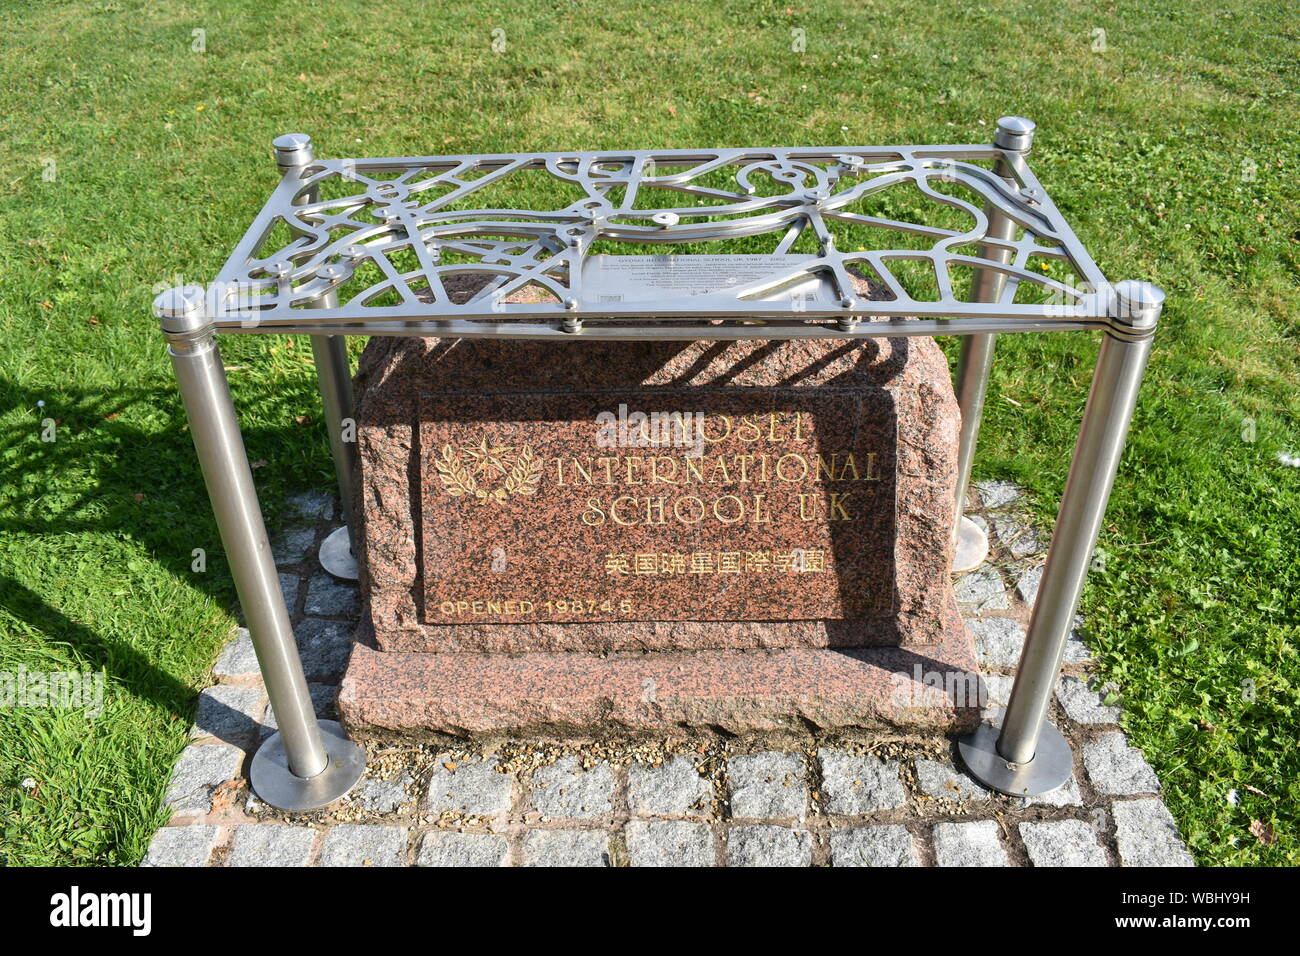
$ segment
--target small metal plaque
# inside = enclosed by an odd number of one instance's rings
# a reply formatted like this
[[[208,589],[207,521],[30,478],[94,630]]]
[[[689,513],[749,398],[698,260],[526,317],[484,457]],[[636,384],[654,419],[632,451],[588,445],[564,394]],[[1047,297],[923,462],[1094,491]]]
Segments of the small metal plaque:
[[[771,282],[772,288],[754,295],[754,301],[787,301],[798,307],[818,303],[824,306],[836,301],[833,284],[823,276],[801,275],[791,282],[783,278],[816,258],[809,255],[666,255],[599,255],[588,258],[583,265],[583,305],[586,310],[598,310],[602,304],[637,302],[649,303],[664,299],[730,293]]]

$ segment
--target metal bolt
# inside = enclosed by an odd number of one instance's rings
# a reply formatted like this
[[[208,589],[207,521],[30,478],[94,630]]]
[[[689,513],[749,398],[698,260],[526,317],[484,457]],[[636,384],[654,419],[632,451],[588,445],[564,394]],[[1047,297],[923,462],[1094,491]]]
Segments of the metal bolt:
[[[268,276],[277,279],[281,279],[289,275],[292,270],[292,263],[285,260],[277,260],[270,263],[265,266],[265,271]]]
[[[197,285],[172,287],[159,294],[154,301],[154,314],[160,318],[180,318],[194,314],[203,308],[205,296],[204,287]]]
[[[1005,149],[1027,152],[1032,144],[1036,127],[1032,121],[1023,117],[1011,116],[1004,116],[997,121],[997,131],[995,135],[995,146]]]
[[[677,225],[681,219],[678,214],[670,212],[661,212],[653,215],[651,219],[654,224],[662,228],[666,228]]]
[[[278,165],[283,169],[293,168],[306,165],[314,159],[311,139],[310,135],[299,133],[288,133],[275,138],[272,143]]]
[[[316,276],[333,284],[337,284],[349,278],[352,274],[352,268],[339,263],[327,264],[317,270]]]
[[[1165,300],[1165,293],[1158,287],[1150,283],[1133,280],[1123,280],[1114,286],[1116,301],[1115,311],[1119,319],[1126,324],[1138,329],[1150,328],[1155,325]]]

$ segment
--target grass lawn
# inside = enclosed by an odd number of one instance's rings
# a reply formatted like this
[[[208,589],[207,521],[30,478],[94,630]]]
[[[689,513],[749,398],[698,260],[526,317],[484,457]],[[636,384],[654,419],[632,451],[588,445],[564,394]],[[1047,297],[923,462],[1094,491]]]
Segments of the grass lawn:
[[[90,670],[107,675],[105,710],[97,719],[60,711],[0,710],[0,864],[137,863],[144,850],[199,687],[230,628],[233,594],[150,301],[159,284],[210,279],[276,180],[269,140],[290,129],[313,133],[321,156],[678,146],[987,142],[999,114],[1026,114],[1041,127],[1032,164],[1109,277],[1155,280],[1170,296],[1101,543],[1105,559],[1084,596],[1094,650],[1125,701],[1125,727],[1155,766],[1185,838],[1202,864],[1300,864],[1300,659],[1300,469],[1279,463],[1278,453],[1300,455],[1300,222],[1297,17],[1288,2],[1004,3],[929,5],[916,2],[616,3],[609,0],[343,5],[322,13],[308,3],[4,2],[0,60],[0,524],[0,671]],[[1047,521],[1060,492],[1096,349],[1095,336],[1003,336],[991,388],[976,477],[1009,477],[1032,488]],[[295,421],[317,404],[306,341],[250,336],[222,339],[249,450],[272,525],[287,493],[332,481],[320,421]],[[191,571],[193,548],[208,550],[207,573]],[[805,30],[806,53],[792,51],[793,29]]]

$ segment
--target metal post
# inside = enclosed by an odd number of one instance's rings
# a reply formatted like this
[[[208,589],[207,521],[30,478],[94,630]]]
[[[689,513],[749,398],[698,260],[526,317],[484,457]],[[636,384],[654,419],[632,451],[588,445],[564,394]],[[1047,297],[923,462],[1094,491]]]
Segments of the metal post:
[[[1127,281],[1116,284],[1112,323],[1103,340],[1047,560],[1014,683],[999,730],[986,723],[958,746],[971,775],[996,790],[1016,796],[1044,793],[1066,782],[1072,771],[1072,755],[1063,735],[1045,719],[1127,434],[1165,294],[1150,283]]]
[[[344,525],[332,532],[322,543],[318,557],[323,568],[337,578],[357,581],[359,574],[352,544],[355,526],[353,515],[353,478],[357,464],[356,440],[348,441],[344,433],[345,421],[352,427],[353,403],[351,375],[345,337],[340,335],[310,335],[324,415],[339,492]]]
[[[995,344],[995,333],[968,335],[962,338],[958,367],[956,392],[961,415],[957,472],[953,572],[971,571],[984,561],[988,552],[987,533],[963,514]],[[1026,118],[1010,116],[998,119],[994,145],[1026,155],[1032,146],[1035,124]],[[973,279],[972,300],[978,302],[995,302],[1000,298],[1005,285],[1005,275],[991,270],[977,270]],[[1014,237],[1016,224],[991,202],[985,208],[988,224],[987,235],[992,238],[1009,239]],[[980,257],[1002,263],[1009,261],[1009,251],[996,246],[982,245]],[[1005,159],[999,157],[993,171],[1009,183],[1014,184],[1012,172]]]
[[[357,460],[356,442],[345,440],[343,423],[354,415],[350,365],[345,337],[340,335],[311,335],[311,345],[342,511],[345,524],[325,538],[318,555],[323,568],[336,577],[347,580],[357,580],[359,576],[352,545],[355,529],[352,511],[353,481]],[[278,136],[273,142],[277,164],[283,172],[301,169],[314,161],[311,137],[297,132]],[[311,307],[331,309],[337,307],[337,294],[331,291],[319,299]],[[313,188],[296,201],[300,205],[317,201],[319,192]]]
[[[204,288],[197,286],[174,288],[158,296],[153,307],[165,334],[213,510],[279,729],[255,754],[249,777],[254,789],[268,804],[284,809],[313,809],[326,805],[346,793],[364,771],[365,753],[348,739],[337,722],[317,721],[289,620],[213,328],[206,315]]]

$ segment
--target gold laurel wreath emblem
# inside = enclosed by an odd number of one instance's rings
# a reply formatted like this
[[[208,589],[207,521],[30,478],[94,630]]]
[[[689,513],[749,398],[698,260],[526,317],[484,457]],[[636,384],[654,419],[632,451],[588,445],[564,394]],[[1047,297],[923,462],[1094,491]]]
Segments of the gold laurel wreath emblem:
[[[500,502],[514,495],[532,495],[538,490],[544,464],[529,445],[523,445],[518,455],[499,455],[503,465],[509,465],[503,469],[504,479],[501,483],[489,488],[483,486],[474,472],[464,464],[461,452],[446,443],[441,450],[441,456],[433,462],[444,490],[450,496],[466,496],[489,501]]]

